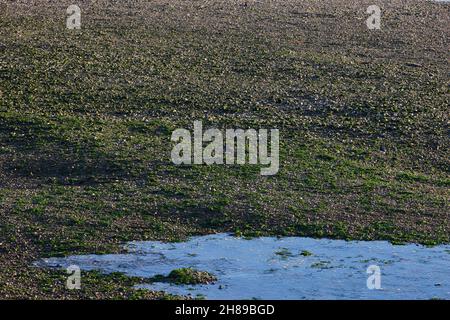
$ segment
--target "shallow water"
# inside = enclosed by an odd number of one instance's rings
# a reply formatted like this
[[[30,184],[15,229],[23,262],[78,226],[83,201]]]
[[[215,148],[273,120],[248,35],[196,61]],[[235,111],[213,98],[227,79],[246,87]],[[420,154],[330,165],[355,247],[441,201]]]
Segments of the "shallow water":
[[[141,285],[140,287],[166,291],[170,293],[196,296],[200,295],[210,299],[426,299],[435,298],[450,299],[450,245],[444,245],[431,248],[412,244],[396,246],[384,241],[350,241],[293,237],[264,237],[247,240],[226,234],[192,237],[189,241],[177,243],[163,243],[155,241],[132,242],[127,245],[128,254],[121,254],[72,256],[65,258],[51,258],[40,261],[37,265],[51,267],[66,267],[72,264],[78,265],[83,270],[100,270],[104,272],[122,272],[131,276],[151,277],[160,274],[167,274],[175,268],[188,267],[211,272],[217,276],[218,280],[215,284],[191,286],[158,283]],[[369,290],[366,283],[369,276],[366,272],[369,265],[378,265],[381,269],[381,290]],[[313,254],[309,256],[300,255],[304,249]]]

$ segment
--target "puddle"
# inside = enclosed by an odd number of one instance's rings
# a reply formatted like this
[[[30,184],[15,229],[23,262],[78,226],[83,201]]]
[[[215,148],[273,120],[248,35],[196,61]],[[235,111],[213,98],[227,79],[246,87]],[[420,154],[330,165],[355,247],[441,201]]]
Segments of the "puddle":
[[[431,248],[412,244],[396,246],[384,241],[350,241],[293,237],[264,237],[247,240],[226,234],[217,234],[190,238],[190,241],[178,243],[163,243],[155,241],[131,242],[126,246],[128,253],[124,254],[94,255],[85,255],[44,259],[35,264],[47,267],[66,267],[74,263],[84,270],[99,270],[103,272],[122,272],[131,276],[152,277],[159,274],[167,275],[173,268],[190,267],[215,274],[218,279],[217,283],[206,285],[177,285],[165,283],[145,284],[138,286],[155,290],[163,290],[169,293],[205,297],[209,299],[429,299],[433,298],[450,299],[450,245],[437,246]],[[366,282],[369,275],[365,272],[369,265],[378,265],[381,269],[381,290],[368,290]]]

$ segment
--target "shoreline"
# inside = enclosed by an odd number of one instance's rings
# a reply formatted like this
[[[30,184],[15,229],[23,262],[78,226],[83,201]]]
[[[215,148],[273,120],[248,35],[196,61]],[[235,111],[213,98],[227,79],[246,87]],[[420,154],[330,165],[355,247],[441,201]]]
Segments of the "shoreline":
[[[0,251],[3,268],[0,272],[0,299],[172,298],[161,293],[133,290],[131,286],[140,279],[86,272],[85,287],[79,291],[65,291],[65,272],[33,269],[31,262],[43,256],[120,252],[122,243],[132,240],[180,241],[194,235],[228,232],[246,236],[275,235],[340,239],[385,240],[395,243],[413,242],[428,245],[450,243],[448,151],[448,31],[449,6],[415,1],[394,1],[384,6],[381,30],[367,30],[365,6],[359,2],[332,1],[326,6],[313,1],[288,1],[277,3],[214,1],[208,4],[158,0],[149,4],[138,1],[131,6],[82,3],[82,30],[65,30],[65,5],[38,0],[32,10],[24,4],[2,3],[0,51],[2,55],[0,86]],[[278,128],[280,132],[280,169],[271,178],[259,176],[259,168],[250,166],[174,166],[170,159],[170,134],[177,128],[191,128],[194,120],[202,120],[205,127]]]

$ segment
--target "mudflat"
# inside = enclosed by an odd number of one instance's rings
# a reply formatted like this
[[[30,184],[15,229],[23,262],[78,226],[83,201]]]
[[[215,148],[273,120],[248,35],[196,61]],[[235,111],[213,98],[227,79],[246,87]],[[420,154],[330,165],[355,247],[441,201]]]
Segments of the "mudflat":
[[[449,196],[448,75],[449,4],[426,1],[383,1],[381,30],[369,30],[366,25],[368,1],[159,1],[77,1],[81,9],[81,30],[66,29],[67,8],[71,2],[35,1],[0,1],[0,298],[173,298],[165,293],[131,289],[142,280],[117,274],[84,273],[82,290],[65,290],[66,273],[32,267],[32,262],[41,257],[87,253],[119,252],[125,240],[184,240],[187,236],[224,232],[247,236],[270,235],[290,235],[344,239],[387,240],[397,243],[413,242],[431,245],[450,242]],[[176,166],[170,161],[171,133],[178,128],[190,128],[195,120],[202,121],[204,128],[274,128],[280,131],[280,168],[275,176],[260,176],[258,165],[204,165]]]

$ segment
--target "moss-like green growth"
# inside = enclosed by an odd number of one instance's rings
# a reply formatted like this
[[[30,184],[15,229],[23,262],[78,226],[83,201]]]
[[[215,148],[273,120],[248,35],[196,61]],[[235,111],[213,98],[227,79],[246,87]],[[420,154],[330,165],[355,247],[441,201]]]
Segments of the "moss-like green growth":
[[[171,271],[168,277],[172,282],[179,284],[206,284],[211,283],[217,281],[217,277],[208,272],[204,271],[200,271],[190,268],[182,268],[178,269],[175,269]]]
[[[311,256],[312,254],[312,253],[306,250],[302,250],[300,253],[300,255],[305,256]]]
[[[217,281],[217,277],[209,272],[203,271],[199,271],[192,268],[178,268],[180,269],[175,269],[170,272],[168,276],[159,275],[152,278],[151,281],[156,282],[169,282],[177,284],[189,284],[193,285],[198,284],[208,284]]]
[[[397,243],[416,242],[431,245],[450,241],[448,153],[448,48],[441,39],[447,31],[448,6],[428,1],[412,1],[406,10],[387,1],[384,32],[367,32],[363,10],[357,14],[348,0],[333,0],[325,7],[317,1],[286,1],[286,5],[274,7],[268,3],[249,4],[247,10],[232,1],[199,8],[197,3],[179,1],[168,10],[157,1],[122,1],[113,7],[115,13],[105,17],[103,5],[93,1],[84,4],[84,10],[105,19],[90,19],[80,32],[68,31],[57,17],[63,12],[60,2],[37,0],[36,14],[30,15],[28,6],[12,1],[3,2],[0,12],[1,43],[0,112],[0,252],[3,261],[0,270],[0,298],[68,298],[75,294],[60,290],[45,290],[36,284],[49,273],[24,272],[38,257],[121,251],[122,243],[133,240],[180,241],[190,236],[230,231],[244,238],[269,235],[320,237],[367,240],[382,239]],[[280,171],[275,176],[262,177],[255,165],[208,165],[175,166],[171,161],[171,132],[176,128],[192,128],[193,120],[203,120],[204,128],[280,129]],[[117,287],[105,290],[97,278],[83,298],[117,297]],[[419,15],[424,19],[422,25],[407,29]],[[281,251],[278,257],[289,259],[290,253]],[[160,22],[157,28],[148,28],[156,19]],[[191,19],[201,11],[203,19]],[[304,18],[309,22],[304,24],[293,23]]]
[[[274,253],[282,258],[280,259],[286,259],[293,256],[292,252],[290,251],[288,250],[290,249],[284,248],[280,248],[279,250]]]

